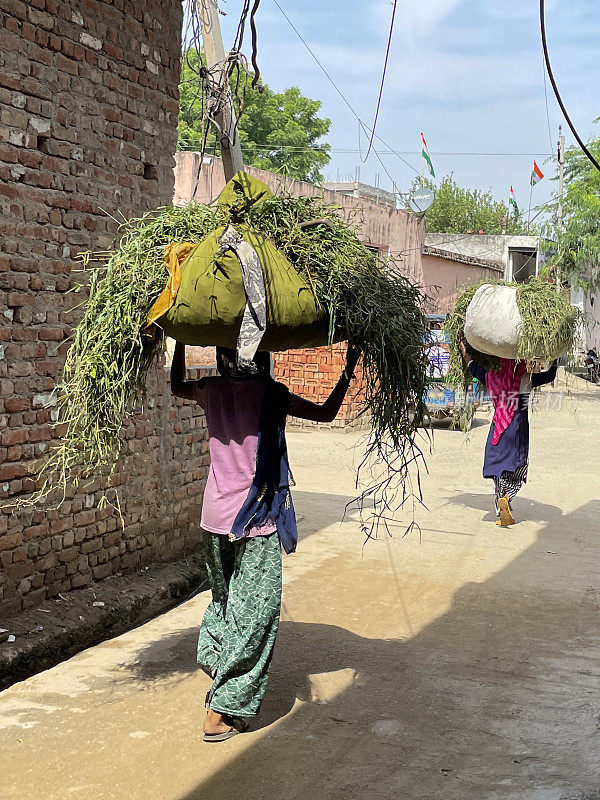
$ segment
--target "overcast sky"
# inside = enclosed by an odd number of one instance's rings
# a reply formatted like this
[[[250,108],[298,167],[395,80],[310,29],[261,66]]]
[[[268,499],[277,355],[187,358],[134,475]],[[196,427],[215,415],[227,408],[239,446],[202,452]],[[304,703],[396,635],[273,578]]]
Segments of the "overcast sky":
[[[512,183],[521,207],[526,208],[529,200],[529,177],[534,155],[547,177],[533,191],[533,204],[544,201],[554,186],[549,180],[555,166],[543,162],[554,149],[561,115],[548,81],[549,135],[545,101],[537,0],[400,0],[378,129],[382,138],[397,151],[414,151],[403,157],[420,171],[420,131],[424,131],[438,178],[451,172],[461,185],[491,190],[500,199],[505,199]],[[372,125],[392,7],[390,0],[279,0],[281,5],[366,125]],[[323,101],[322,114],[333,120],[328,139],[333,151],[327,174],[332,179],[350,176],[359,165],[361,180],[391,188],[391,183],[374,153],[362,164],[358,152],[337,152],[358,150],[358,123],[272,1],[262,0],[257,19],[259,34],[259,61],[265,82],[278,92],[295,84],[308,96]],[[593,119],[600,114],[600,0],[547,0],[547,33],[552,64],[567,108],[584,140],[593,133]],[[394,155],[380,156],[400,190],[407,190],[415,173]],[[230,47],[242,0],[228,0],[220,5],[227,14],[222,20],[226,48]],[[440,155],[444,152],[521,153],[528,155],[509,156]],[[572,142],[570,132],[565,131],[568,145]],[[361,144],[364,152],[366,141],[363,134]],[[378,141],[376,149],[387,149]]]

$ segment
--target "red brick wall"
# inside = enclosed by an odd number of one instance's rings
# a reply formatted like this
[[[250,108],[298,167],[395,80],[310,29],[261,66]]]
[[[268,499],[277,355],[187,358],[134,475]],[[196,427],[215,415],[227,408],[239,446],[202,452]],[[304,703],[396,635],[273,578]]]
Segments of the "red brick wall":
[[[292,350],[274,354],[274,377],[289,387],[291,391],[316,403],[323,403],[327,398],[336,384],[345,366],[346,343],[339,343],[331,347],[327,347]],[[358,421],[358,416],[364,405],[364,391],[362,381],[362,370],[359,362],[356,372],[356,378],[352,382],[341,409],[332,426],[338,427],[366,423],[368,418],[362,417]],[[315,424],[291,419],[292,424],[310,425]]]
[[[50,413],[42,407],[60,372],[73,315],[73,259],[79,251],[109,247],[116,227],[107,213],[130,215],[170,202],[173,190],[173,166],[178,106],[177,90],[182,7],[180,2],[116,0],[0,0],[0,501],[20,496],[35,471],[35,461],[48,447],[53,436]],[[208,459],[203,415],[191,406],[172,402],[162,369],[151,375],[146,412],[128,427],[128,455],[114,479],[120,490],[125,529],[112,509],[96,509],[102,486],[98,481],[70,496],[58,510],[40,508],[18,513],[0,512],[0,616],[62,592],[157,558],[170,558],[195,546],[198,540],[199,505]]]

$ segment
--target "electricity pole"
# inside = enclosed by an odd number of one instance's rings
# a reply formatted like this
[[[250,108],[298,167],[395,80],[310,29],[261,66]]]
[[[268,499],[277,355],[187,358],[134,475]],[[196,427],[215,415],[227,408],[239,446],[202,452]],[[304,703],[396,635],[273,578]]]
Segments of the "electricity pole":
[[[226,59],[220,26],[217,0],[196,0],[200,16],[204,52],[208,70],[216,77],[221,78],[225,83],[225,87],[218,87],[227,93],[221,109],[216,116],[216,122],[219,128],[218,135],[226,182],[244,168],[241,146],[237,130],[235,111],[228,81],[228,75],[224,72]]]
[[[559,241],[558,246],[560,259],[560,248],[562,236],[563,224],[563,194],[564,172],[564,152],[565,138],[562,132],[562,126],[559,125],[558,157],[559,169],[559,188],[558,211],[558,223]],[[560,264],[558,262],[556,272],[556,286],[560,287]]]

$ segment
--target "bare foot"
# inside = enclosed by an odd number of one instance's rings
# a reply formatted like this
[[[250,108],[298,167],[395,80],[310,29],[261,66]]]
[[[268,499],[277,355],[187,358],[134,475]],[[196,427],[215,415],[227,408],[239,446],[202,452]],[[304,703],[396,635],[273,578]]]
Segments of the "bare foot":
[[[203,726],[203,730],[205,734],[216,734],[228,732],[232,726],[225,721],[223,715],[209,708]]]

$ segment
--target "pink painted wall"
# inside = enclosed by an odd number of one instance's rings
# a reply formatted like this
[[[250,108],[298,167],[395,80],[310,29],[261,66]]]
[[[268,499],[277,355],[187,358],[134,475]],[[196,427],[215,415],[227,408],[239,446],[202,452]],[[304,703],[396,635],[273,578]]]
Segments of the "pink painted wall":
[[[486,267],[458,262],[446,258],[422,254],[423,286],[429,298],[426,307],[427,313],[446,313],[451,311],[457,296],[459,288],[464,284],[489,278],[499,279],[503,277],[503,268]]]
[[[347,218],[352,217],[358,226],[360,239],[389,253],[397,260],[399,271],[419,284],[423,283],[421,252],[425,235],[425,223],[414,214],[361,198],[352,197],[305,182],[285,179],[271,172],[248,167],[247,171],[268,185],[274,192],[285,191],[294,196],[323,196],[325,202],[340,206],[340,213]],[[192,152],[177,152],[176,156],[174,204],[181,205],[192,200],[204,203],[215,201],[225,184],[221,160],[213,158],[212,163],[204,163],[200,171],[200,154]]]

